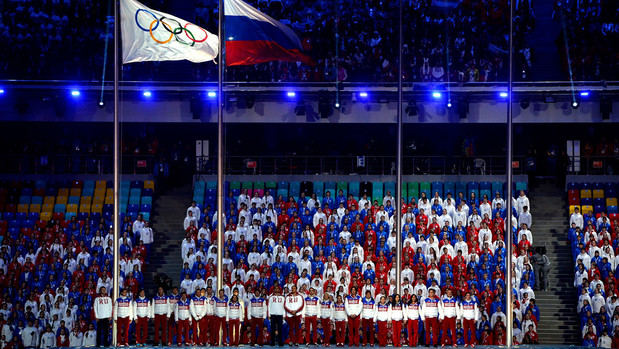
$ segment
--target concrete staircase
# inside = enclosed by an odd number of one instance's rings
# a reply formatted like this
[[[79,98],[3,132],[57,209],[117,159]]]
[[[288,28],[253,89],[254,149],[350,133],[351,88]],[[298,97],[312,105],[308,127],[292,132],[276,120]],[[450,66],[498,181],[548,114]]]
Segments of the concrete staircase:
[[[565,344],[580,345],[578,334],[578,319],[576,311],[576,292],[573,286],[572,260],[570,247],[567,238],[568,221],[566,196],[563,190],[554,183],[541,183],[535,187],[531,188],[529,197],[532,205],[533,226],[531,230],[533,235],[534,246],[545,246],[551,263],[548,291],[535,291],[537,304],[540,310],[541,316],[538,332],[541,344]]]
[[[145,275],[145,289],[154,294],[155,290],[154,276],[159,273],[167,274],[173,281],[173,286],[178,286],[180,282],[180,272],[182,268],[181,247],[181,242],[184,236],[183,225],[183,220],[185,216],[185,211],[191,201],[191,197],[192,188],[190,184],[181,187],[171,188],[158,197],[154,203],[153,229],[155,233],[155,243],[150,260],[150,265],[148,269],[150,275]]]

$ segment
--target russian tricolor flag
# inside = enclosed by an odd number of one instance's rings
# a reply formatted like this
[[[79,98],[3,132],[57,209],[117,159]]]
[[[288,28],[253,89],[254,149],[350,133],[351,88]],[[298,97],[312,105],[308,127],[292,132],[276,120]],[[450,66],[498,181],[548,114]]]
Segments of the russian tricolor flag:
[[[225,0],[224,7],[225,60],[227,66],[238,65],[251,65],[271,61],[299,61],[311,65],[313,64],[312,60],[301,52],[302,48],[300,40],[291,29],[249,5],[241,0]]]

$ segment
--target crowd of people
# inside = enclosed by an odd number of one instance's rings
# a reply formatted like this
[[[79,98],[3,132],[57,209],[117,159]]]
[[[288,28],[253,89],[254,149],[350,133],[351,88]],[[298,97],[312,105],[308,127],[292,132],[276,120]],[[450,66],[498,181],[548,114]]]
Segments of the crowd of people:
[[[237,81],[336,81],[397,81],[397,40],[390,39],[397,34],[398,2],[344,0],[336,1],[261,1],[248,1],[260,10],[294,29],[302,41],[303,48],[316,64],[309,66],[297,63],[275,62],[243,67],[227,67],[225,79]],[[105,42],[113,36],[113,18],[105,2],[90,3],[77,1],[56,2],[49,0],[23,0],[3,2],[0,26],[0,72],[8,78],[25,79],[29,78],[97,80],[101,78],[104,64],[112,65],[112,45],[108,45],[107,61],[105,57]],[[465,1],[442,5],[429,0],[405,1],[404,12],[404,80],[409,81],[457,81],[462,82],[493,81],[506,78],[507,36],[507,27],[504,19],[508,11],[507,2],[495,0],[490,2]],[[138,64],[126,65],[123,69],[123,78],[127,80],[187,80],[214,81],[217,77],[215,64],[176,63],[175,69],[167,69],[167,63],[146,62]],[[529,1],[518,1],[516,12],[516,52],[523,52],[518,57],[519,67],[528,70],[531,64],[530,49],[526,45],[524,37],[533,27],[535,18]],[[216,33],[218,2],[213,0],[198,0],[195,9],[188,19]],[[175,13],[178,9],[167,1],[151,1],[144,4],[160,10]],[[113,69],[107,70],[109,80]]]
[[[119,266],[120,286],[136,295],[144,285],[144,270],[147,266],[148,255],[153,239],[153,230],[140,214],[133,222],[128,215],[123,221],[120,237],[115,237],[113,230],[109,228],[112,222],[103,218],[98,219],[77,220],[75,216],[65,221],[60,214],[50,221],[37,220],[32,227],[25,225],[20,229],[7,229],[6,220],[0,220],[0,339],[0,348],[36,348],[98,346],[96,331],[103,333],[99,337],[107,336],[108,328],[94,325],[98,305],[94,301],[101,291],[107,296],[112,288],[113,258],[113,242],[115,238],[119,239],[121,257]],[[6,212],[2,218],[6,219]]]
[[[615,348],[619,346],[619,300],[617,296],[617,283],[619,256],[615,252],[618,246],[619,223],[616,218],[612,220],[603,212],[597,215],[587,214],[583,215],[577,207],[570,216],[568,237],[570,242],[575,265],[574,286],[577,290],[578,300],[577,310],[580,322],[580,336],[584,346],[593,347]]]
[[[575,1],[571,0],[556,0],[554,8],[553,17],[562,30],[561,35],[557,40],[558,51],[562,56],[564,71],[572,74],[574,80],[590,81],[603,80],[615,80],[619,77],[617,63],[619,57],[615,48],[619,40],[619,24],[616,19],[619,11],[619,6],[615,1],[609,0],[594,1],[590,0]],[[570,49],[566,51],[566,45]]]
[[[529,258],[533,255],[529,200],[524,192],[513,198],[512,227],[506,231],[514,235],[513,304],[507,305],[505,293],[505,201],[498,192],[494,198],[465,197],[461,192],[456,199],[449,192],[444,199],[436,193],[431,198],[422,193],[420,198],[402,203],[402,261],[401,284],[396,286],[395,255],[394,198],[389,191],[384,198],[346,197],[341,190],[335,198],[327,191],[321,201],[314,193],[303,193],[297,198],[274,198],[269,191],[254,190],[253,195],[244,189],[237,198],[231,193],[226,199],[222,289],[217,290],[216,266],[217,252],[216,213],[209,206],[202,208],[192,202],[183,223],[187,235],[181,244],[183,263],[179,290],[172,291],[175,297],[186,295],[189,306],[207,296],[206,321],[202,324],[203,315],[188,315],[191,332],[208,335],[211,342],[259,344],[266,343],[295,345],[301,343],[356,345],[376,342],[380,345],[446,345],[505,344],[506,326],[514,326],[514,343],[538,343],[537,328],[540,313],[535,303],[535,289],[547,288],[546,280],[540,280]],[[203,344],[205,340],[185,333],[185,325],[175,327],[177,344]],[[514,311],[514,324],[506,324],[506,311]],[[223,322],[223,316],[231,316],[236,322]],[[218,338],[222,325],[228,337]]]

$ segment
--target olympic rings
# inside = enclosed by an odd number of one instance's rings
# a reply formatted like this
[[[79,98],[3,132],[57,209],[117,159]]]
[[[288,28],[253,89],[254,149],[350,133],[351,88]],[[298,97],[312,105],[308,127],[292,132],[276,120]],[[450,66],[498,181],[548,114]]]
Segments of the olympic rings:
[[[200,29],[204,32],[205,37],[197,41],[194,35],[187,27],[194,24],[187,22],[183,27],[178,20],[171,18],[164,17],[158,18],[150,11],[143,9],[138,9],[135,14],[135,21],[137,26],[142,30],[149,33],[152,40],[160,44],[166,44],[172,41],[173,37],[176,42],[193,47],[197,43],[201,43],[207,40],[208,36],[208,32],[204,29],[195,25],[194,26]],[[147,29],[139,23],[138,16],[141,10],[155,19],[150,22],[150,24]],[[154,34],[160,24],[170,35],[168,38],[164,40],[157,39]],[[190,43],[180,38],[178,35],[183,33],[184,30],[186,37],[191,41]],[[165,21],[172,22],[177,27],[174,27]]]
[[[197,42],[200,43],[206,41],[207,37],[208,39],[208,34],[206,30],[200,27],[196,26],[204,32],[205,36],[203,39],[199,40],[195,40],[195,38],[191,39],[193,42]],[[187,30],[187,25],[188,27],[191,23],[189,23],[189,22],[185,24],[184,29],[186,29]],[[187,33],[191,33],[188,31],[187,32]],[[188,37],[190,36],[188,35],[187,35]]]

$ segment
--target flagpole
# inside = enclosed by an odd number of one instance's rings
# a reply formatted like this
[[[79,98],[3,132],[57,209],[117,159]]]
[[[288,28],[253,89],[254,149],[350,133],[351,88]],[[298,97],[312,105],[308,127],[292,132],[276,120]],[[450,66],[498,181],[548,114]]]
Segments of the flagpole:
[[[402,63],[402,47],[403,41],[402,16],[403,7],[402,0],[399,0],[399,43],[398,48],[399,52],[398,67],[398,90],[397,113],[397,160],[396,189],[396,196],[394,205],[396,209],[396,213],[395,217],[396,221],[396,276],[396,294],[399,294],[401,287],[402,250],[402,224],[401,220],[402,210],[402,206],[401,202],[402,198],[402,103],[403,98]]]
[[[223,45],[225,41],[222,35],[223,31],[223,0],[219,0],[218,10],[219,20],[218,26],[219,44],[218,50],[219,60],[218,68],[217,113],[218,140],[217,171],[217,261],[217,291],[221,290],[223,286],[223,268],[222,264],[223,248],[223,230],[224,224],[223,219],[224,205],[223,182],[224,153],[223,149],[224,145],[223,138],[223,73],[224,70]]]
[[[119,295],[119,239],[120,234],[119,203],[119,138],[119,73],[120,66],[119,61],[119,40],[120,32],[118,0],[114,0],[114,92],[114,113],[113,117],[114,129],[114,142],[113,159],[114,163],[113,176],[114,208],[114,219],[113,226],[114,236],[113,247],[114,251],[113,282],[113,302],[115,302]],[[113,320],[112,337],[113,346],[117,347],[117,322]]]
[[[512,134],[513,104],[512,106],[513,96],[513,22],[514,0],[510,1],[509,32],[509,68],[507,112],[507,172],[507,195],[506,199],[507,203],[506,207],[507,209],[505,236],[506,245],[506,265],[505,282],[507,290],[506,295],[506,307],[505,311],[506,315],[506,347],[511,348],[513,344],[513,309],[512,300],[513,296],[512,273],[513,246],[512,219],[512,195],[513,181],[512,158],[513,147]]]

